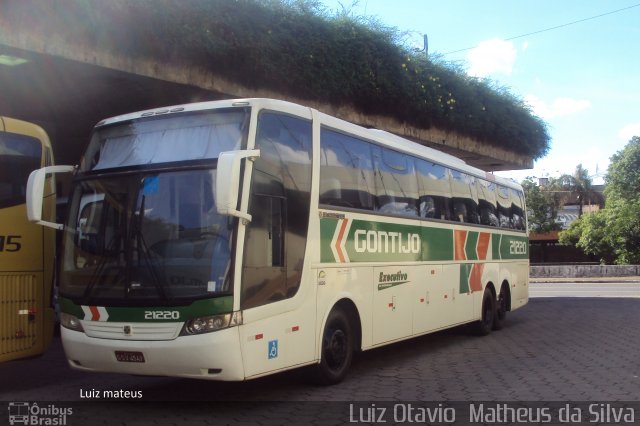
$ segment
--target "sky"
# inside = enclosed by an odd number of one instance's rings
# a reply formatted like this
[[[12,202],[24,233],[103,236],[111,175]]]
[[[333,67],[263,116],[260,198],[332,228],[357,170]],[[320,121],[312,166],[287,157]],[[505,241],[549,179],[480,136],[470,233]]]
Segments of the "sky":
[[[579,163],[589,171],[595,184],[602,184],[612,155],[621,150],[634,135],[640,136],[640,0],[368,0],[321,0],[329,10],[342,10],[343,6],[355,14],[375,17],[382,23],[408,32],[409,43],[422,48],[423,33],[428,35],[430,55],[439,55],[444,60],[457,63],[470,75],[491,79],[528,103],[534,112],[547,123],[551,141],[549,153],[534,163],[534,168],[529,170],[496,173],[519,181],[528,176],[541,177],[554,177],[573,172]]]

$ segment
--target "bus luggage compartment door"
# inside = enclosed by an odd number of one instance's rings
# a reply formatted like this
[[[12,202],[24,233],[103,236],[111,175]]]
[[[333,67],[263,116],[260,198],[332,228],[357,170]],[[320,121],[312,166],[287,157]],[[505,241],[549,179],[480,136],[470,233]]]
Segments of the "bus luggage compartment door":
[[[412,335],[413,311],[413,290],[418,268],[406,266],[389,266],[387,267],[375,267],[373,279],[374,304],[373,329],[373,343],[378,344]]]

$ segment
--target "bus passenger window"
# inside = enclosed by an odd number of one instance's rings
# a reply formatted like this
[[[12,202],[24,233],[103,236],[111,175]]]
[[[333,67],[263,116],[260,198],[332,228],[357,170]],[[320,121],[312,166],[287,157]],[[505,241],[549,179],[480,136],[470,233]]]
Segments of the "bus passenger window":
[[[497,198],[498,216],[500,227],[505,228],[512,228],[511,215],[512,209],[510,197],[508,188],[502,186],[498,186]]]
[[[478,201],[480,220],[480,224],[491,226],[499,226],[498,218],[496,213],[497,209],[496,194],[497,186],[495,183],[480,179],[477,180],[478,186]]]
[[[453,220],[468,223],[480,224],[480,219],[478,212],[478,197],[475,179],[474,177],[452,169],[451,173],[452,177],[451,184],[453,196]]]
[[[438,164],[432,163],[425,160],[416,159],[414,162],[418,180],[419,192],[419,217],[446,220],[451,219],[450,206],[451,195],[450,178],[450,173],[446,168]]]
[[[375,210],[375,191],[374,172],[370,144],[359,139],[331,130],[323,128],[321,132],[321,159],[320,182],[320,204],[324,204],[366,210]],[[339,187],[339,191],[334,190]]]
[[[459,201],[454,201],[453,206],[453,220],[459,222],[467,222],[468,220],[468,213],[467,208],[464,202],[457,200]]]
[[[419,206],[419,216],[425,218],[436,218],[436,211],[435,202],[433,198],[429,196],[421,198]]]
[[[512,207],[512,214],[511,221],[514,228],[520,230],[525,230],[526,226],[525,222],[524,209],[524,196],[522,192],[511,189],[510,188]]]
[[[388,149],[372,145],[375,171],[376,192],[378,211],[387,214],[393,214],[405,216],[418,216],[418,211],[417,207],[418,191],[417,180],[413,168],[413,163],[407,155]]]

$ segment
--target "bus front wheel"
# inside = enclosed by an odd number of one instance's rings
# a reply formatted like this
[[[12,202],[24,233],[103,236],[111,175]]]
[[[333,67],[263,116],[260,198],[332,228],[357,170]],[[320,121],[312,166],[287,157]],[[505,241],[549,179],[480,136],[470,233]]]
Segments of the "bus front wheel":
[[[320,363],[316,365],[316,380],[319,384],[326,385],[338,383],[344,379],[350,366],[353,357],[354,347],[353,338],[354,334],[350,319],[346,312],[339,308],[335,308],[329,313],[323,333],[321,358]]]

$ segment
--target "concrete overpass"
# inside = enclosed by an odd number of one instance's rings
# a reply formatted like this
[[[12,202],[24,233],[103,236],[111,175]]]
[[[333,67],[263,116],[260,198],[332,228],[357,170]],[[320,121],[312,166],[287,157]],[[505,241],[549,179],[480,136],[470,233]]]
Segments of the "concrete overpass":
[[[532,168],[533,159],[515,152],[493,147],[454,133],[413,127],[389,117],[366,115],[349,108],[288,97],[275,92],[247,88],[225,79],[208,70],[181,63],[165,63],[162,58],[133,57],[117,52],[104,50],[81,40],[70,40],[39,32],[37,28],[16,21],[6,14],[0,14],[0,114],[38,123],[49,133],[55,148],[56,162],[61,163],[77,163],[87,143],[91,129],[101,119],[123,113],[157,107],[198,101],[240,97],[267,97],[283,99],[313,107],[327,113],[364,126],[384,129],[426,145],[454,154],[472,165],[488,171],[523,169]]]

